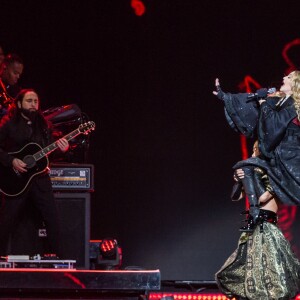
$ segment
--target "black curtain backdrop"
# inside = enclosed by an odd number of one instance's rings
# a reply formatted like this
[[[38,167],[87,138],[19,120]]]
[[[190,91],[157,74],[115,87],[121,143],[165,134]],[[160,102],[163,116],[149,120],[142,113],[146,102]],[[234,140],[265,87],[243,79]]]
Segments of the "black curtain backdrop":
[[[129,0],[41,1],[1,0],[0,43],[6,52],[16,52],[25,60],[25,70],[20,82],[22,86],[36,88],[41,97],[43,108],[75,103],[98,125],[92,134],[89,162],[95,165],[95,192],[92,196],[91,208],[91,238],[96,239],[112,237],[117,239],[123,250],[123,267],[138,266],[147,269],[160,269],[164,280],[210,280],[237,245],[243,203],[232,203],[229,198],[232,182],[232,166],[241,156],[239,135],[230,129],[224,118],[222,103],[212,95],[215,77],[219,77],[225,91],[238,91],[238,85],[246,75],[252,75],[263,87],[281,83],[287,65],[282,56],[283,46],[300,36],[299,1],[181,0],[142,0],[146,7],[146,13],[140,17],[135,15]],[[299,64],[299,50],[296,46],[290,53],[294,63]]]

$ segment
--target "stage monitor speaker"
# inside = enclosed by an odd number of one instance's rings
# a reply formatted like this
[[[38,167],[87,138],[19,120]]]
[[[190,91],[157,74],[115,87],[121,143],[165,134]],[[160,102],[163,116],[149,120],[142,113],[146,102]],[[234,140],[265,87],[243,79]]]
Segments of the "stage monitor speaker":
[[[90,193],[78,193],[75,192],[71,193],[54,193],[56,203],[59,216],[61,230],[62,250],[66,259],[76,259],[76,269],[89,269],[89,251],[90,229]]]

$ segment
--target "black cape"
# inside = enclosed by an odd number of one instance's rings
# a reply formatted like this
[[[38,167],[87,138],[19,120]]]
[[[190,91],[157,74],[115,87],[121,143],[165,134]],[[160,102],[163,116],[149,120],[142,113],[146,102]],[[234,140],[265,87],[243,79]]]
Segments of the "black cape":
[[[268,97],[265,102],[259,106],[256,101],[248,101],[247,94],[226,94],[224,101],[227,120],[231,126],[242,134],[248,137],[252,137],[256,134],[258,138],[261,157],[251,158],[239,162],[232,168],[237,169],[246,166],[262,167],[267,173],[272,187],[281,202],[287,205],[300,205],[300,123],[298,121],[293,98],[289,97],[282,106],[275,106],[280,98],[276,97]]]

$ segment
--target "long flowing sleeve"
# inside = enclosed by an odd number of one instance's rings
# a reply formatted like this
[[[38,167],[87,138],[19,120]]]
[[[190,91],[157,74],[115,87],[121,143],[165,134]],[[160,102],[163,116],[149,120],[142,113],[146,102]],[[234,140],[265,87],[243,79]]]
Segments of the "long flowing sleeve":
[[[251,137],[255,134],[258,120],[259,111],[257,101],[249,101],[247,93],[241,93],[237,94],[225,93],[224,96],[225,113],[226,119],[231,127],[238,131],[247,137]]]
[[[261,111],[259,119],[259,125],[258,132],[260,149],[265,156],[269,158],[273,157],[273,152],[280,143],[285,136],[288,125],[297,115],[293,104],[292,103],[281,109],[277,109],[266,101],[261,104]]]

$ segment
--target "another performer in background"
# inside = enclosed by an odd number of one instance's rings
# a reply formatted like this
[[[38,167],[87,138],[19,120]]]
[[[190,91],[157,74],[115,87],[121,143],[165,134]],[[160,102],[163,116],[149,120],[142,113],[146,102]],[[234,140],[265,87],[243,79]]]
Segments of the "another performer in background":
[[[254,170],[254,177],[255,189],[257,194],[261,195],[260,200],[259,207],[265,209],[277,212],[278,210],[278,204],[273,192],[269,179],[265,171],[260,168],[256,167]],[[234,180],[238,183],[242,184],[245,176],[245,173],[243,169],[237,169],[234,173]],[[260,157],[260,153],[258,143],[258,141],[254,141],[252,157]],[[241,184],[242,188],[239,190],[240,195],[234,199],[232,198],[233,201],[237,201],[245,197],[245,192]],[[245,231],[244,229],[240,231]],[[259,224],[262,225],[263,223]]]
[[[10,152],[16,152],[23,148],[28,143],[33,142],[38,144],[42,147],[45,147],[52,143],[51,128],[43,116],[40,109],[40,101],[37,94],[34,90],[28,89],[26,90],[21,90],[17,96],[14,104],[10,109],[8,114],[2,120],[0,126],[0,163],[6,167],[10,167],[21,174],[27,171],[26,164],[21,160],[8,153]],[[55,203],[50,178],[46,171],[33,179],[25,192],[15,197],[3,197],[2,205],[0,211],[0,255],[5,255],[10,254],[9,243],[10,236],[14,231],[18,224],[18,217],[28,201],[33,202],[43,219],[46,226],[48,240],[50,247],[50,252],[56,254],[60,257],[64,257],[60,250],[59,228]],[[69,145],[67,139],[61,139],[56,142],[58,147],[63,152],[68,150]],[[5,177],[5,174],[0,175]]]
[[[259,222],[259,215],[261,206],[273,206],[277,207],[274,196],[275,197],[273,189],[270,183],[269,178],[267,174],[262,168],[258,167],[252,167],[248,168],[236,169],[234,175],[234,179],[237,181],[234,185],[231,197],[233,201],[240,200],[240,198],[250,194],[253,197],[249,199],[250,203],[250,207],[249,211],[244,212],[241,214],[250,214],[247,220],[247,225],[240,228],[240,231],[245,232],[253,232],[257,222],[261,225],[264,223]],[[252,158],[259,158],[261,157],[258,144],[256,140],[253,146],[253,151]],[[255,217],[253,217],[253,204],[255,210],[257,210]]]
[[[20,91],[20,87],[17,84],[23,72],[24,66],[23,60],[19,56],[15,54],[8,54],[4,59],[0,67],[0,117],[6,114],[7,110],[9,106]]]

